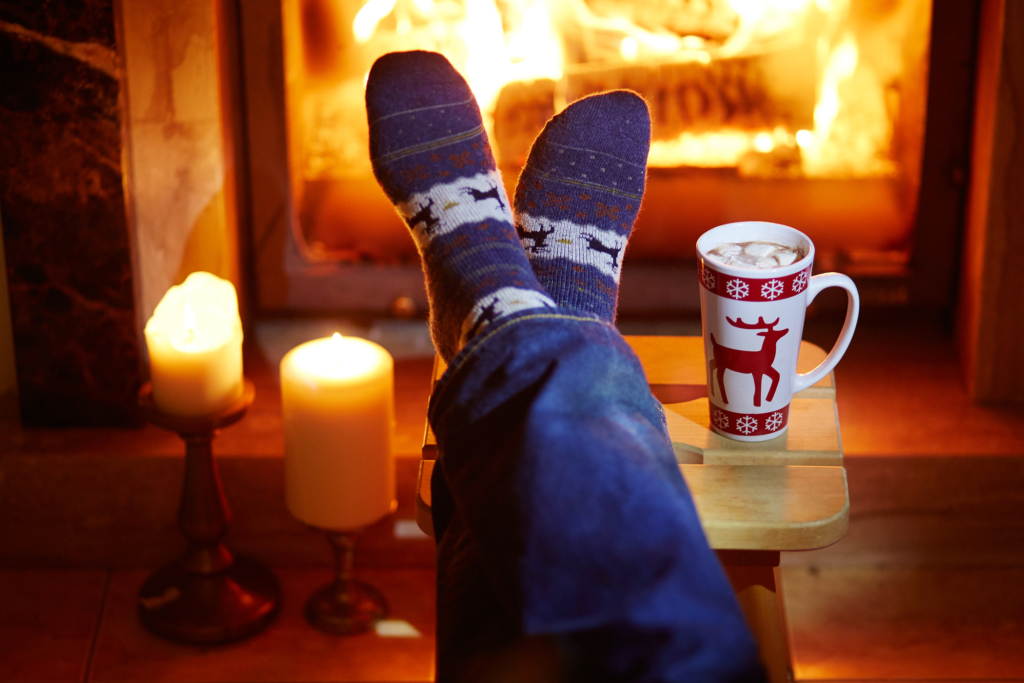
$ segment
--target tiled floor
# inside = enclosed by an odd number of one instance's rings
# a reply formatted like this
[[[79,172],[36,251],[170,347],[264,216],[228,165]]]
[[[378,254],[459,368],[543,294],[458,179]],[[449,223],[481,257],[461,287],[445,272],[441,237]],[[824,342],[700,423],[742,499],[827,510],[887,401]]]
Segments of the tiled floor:
[[[363,570],[359,575],[388,595],[393,619],[404,621],[421,634],[417,637],[385,637],[372,633],[349,637],[330,636],[311,629],[302,617],[302,606],[309,593],[329,579],[327,570],[289,569],[277,570],[284,592],[283,612],[270,628],[245,642],[216,647],[190,647],[166,642],[143,629],[135,614],[135,595],[146,573],[137,571],[79,572],[0,571],[0,681],[43,682],[108,681],[224,683],[294,681],[431,682],[434,651],[433,571],[420,569]],[[916,681],[1024,681],[1024,567],[786,567],[783,578],[797,681]]]
[[[877,567],[785,568],[783,578],[796,680],[889,681],[937,681],[1024,680],[1024,567],[947,566],[943,567]]]
[[[419,637],[383,637],[373,633],[344,637],[320,633],[306,624],[302,612],[306,597],[331,578],[325,570],[278,570],[283,592],[282,612],[272,625],[255,637],[237,644],[215,647],[192,647],[169,643],[147,632],[136,617],[136,594],[146,575],[142,572],[114,572],[98,636],[91,671],[91,681],[184,682],[219,681],[362,681],[368,682],[428,681],[432,679],[434,640],[433,572],[428,570],[367,570],[359,573],[361,579],[379,588],[388,598],[391,608],[390,619],[405,621],[420,633]]]
[[[84,680],[109,573],[101,571],[11,571],[0,571],[0,681],[79,681]]]
[[[183,646],[163,640],[144,629],[136,616],[136,597],[146,571],[70,572],[0,571],[0,681],[39,682],[91,681],[178,682],[346,681],[373,682],[416,682],[433,680],[434,646],[434,572],[422,569],[359,570],[358,577],[380,589],[389,600],[391,624],[404,621],[401,636],[386,636],[372,633],[343,637],[320,633],[309,626],[301,613],[307,596],[330,579],[329,571],[316,569],[276,570],[283,592],[283,608],[275,622],[264,631],[243,642],[215,647]]]

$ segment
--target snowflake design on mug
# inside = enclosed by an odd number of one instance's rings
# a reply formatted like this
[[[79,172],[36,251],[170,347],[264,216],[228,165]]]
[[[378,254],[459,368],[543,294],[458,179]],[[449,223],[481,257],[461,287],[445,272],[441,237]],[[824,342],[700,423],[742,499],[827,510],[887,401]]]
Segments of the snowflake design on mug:
[[[747,415],[737,420],[736,427],[739,431],[745,435],[748,435],[757,430],[757,420],[751,416]]]
[[[724,429],[728,428],[729,424],[729,418],[723,411],[719,410],[715,410],[714,414],[713,419],[715,426],[720,429]]]
[[[804,290],[808,283],[808,274],[806,270],[797,274],[792,283],[792,288],[794,292],[798,293]]]
[[[714,291],[716,284],[716,280],[714,272],[706,267],[702,269],[702,273],[701,275],[703,283],[708,290]]]
[[[728,295],[736,299],[741,299],[747,297],[749,293],[749,286],[741,280],[733,279],[727,283],[726,288]]]
[[[765,425],[765,429],[769,431],[776,431],[782,426],[783,418],[781,412],[776,412],[766,418]]]
[[[761,288],[761,296],[766,299],[773,300],[782,295],[784,288],[783,281],[775,279],[765,282]]]

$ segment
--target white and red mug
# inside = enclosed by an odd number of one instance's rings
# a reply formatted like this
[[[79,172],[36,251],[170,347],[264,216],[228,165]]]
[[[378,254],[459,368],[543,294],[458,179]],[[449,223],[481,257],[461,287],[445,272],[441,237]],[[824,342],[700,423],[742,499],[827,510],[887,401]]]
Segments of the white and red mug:
[[[754,443],[774,438],[787,431],[792,395],[818,382],[834,368],[850,343],[859,313],[859,294],[853,282],[845,275],[834,273],[811,276],[815,246],[805,234],[784,225],[764,222],[740,222],[719,226],[703,234],[697,241],[702,322],[712,429],[727,438]],[[848,294],[847,316],[838,340],[824,361],[805,375],[796,372],[806,308],[820,291],[829,287],[842,287]],[[789,265],[771,268],[747,268],[725,265],[708,257],[708,252],[721,244],[759,242],[779,244],[800,250],[804,255]]]

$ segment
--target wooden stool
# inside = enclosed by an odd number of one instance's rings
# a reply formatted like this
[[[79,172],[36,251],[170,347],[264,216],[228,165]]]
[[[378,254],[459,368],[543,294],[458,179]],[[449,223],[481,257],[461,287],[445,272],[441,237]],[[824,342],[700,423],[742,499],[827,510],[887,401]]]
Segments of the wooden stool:
[[[715,549],[732,584],[752,630],[771,683],[784,683],[792,678],[779,571],[780,551],[820,549],[837,541],[847,532],[849,500],[842,454],[832,375],[793,398],[788,432],[775,439],[751,444],[725,439],[710,431],[703,343],[700,337],[626,336],[627,341],[640,358],[652,391],[665,408],[669,432],[680,468],[690,490],[711,548]],[[433,537],[430,482],[437,453],[436,440],[428,424],[425,434],[416,505],[417,523],[424,532]],[[797,369],[803,373],[819,364],[827,355],[821,348],[803,341]],[[441,359],[435,360],[434,383],[446,369]]]

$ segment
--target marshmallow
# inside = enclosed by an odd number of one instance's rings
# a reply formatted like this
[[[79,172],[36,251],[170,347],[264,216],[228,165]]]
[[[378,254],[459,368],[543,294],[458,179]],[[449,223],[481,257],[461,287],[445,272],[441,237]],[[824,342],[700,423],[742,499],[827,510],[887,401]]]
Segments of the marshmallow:
[[[774,255],[780,266],[786,266],[792,264],[797,259],[797,253],[793,251],[779,251]]]
[[[707,256],[718,263],[745,268],[772,268],[789,265],[802,258],[804,254],[798,249],[779,244],[753,241],[744,243],[727,243],[719,245],[708,252]]]
[[[777,250],[777,245],[765,243],[753,242],[755,243],[748,243],[743,249],[746,254],[758,257],[767,257],[775,251]]]

